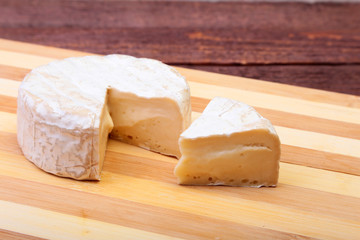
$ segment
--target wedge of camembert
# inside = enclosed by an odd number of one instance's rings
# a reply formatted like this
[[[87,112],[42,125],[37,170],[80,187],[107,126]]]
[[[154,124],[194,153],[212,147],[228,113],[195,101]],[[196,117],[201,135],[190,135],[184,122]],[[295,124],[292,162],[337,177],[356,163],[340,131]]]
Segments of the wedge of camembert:
[[[17,132],[18,142],[26,158],[45,171],[57,175],[81,180],[88,179],[100,180],[100,173],[102,168],[108,136],[115,139],[168,155],[180,157],[178,142],[179,134],[190,125],[191,112],[189,87],[185,79],[172,68],[156,60],[136,58],[123,55],[109,55],[107,56],[89,56],[59,60],[32,70],[24,79],[19,89],[17,116]]]
[[[270,121],[264,118],[251,107],[243,103],[231,99],[215,97],[208,105],[200,117],[193,122],[190,127],[181,134],[179,141],[182,156],[175,168],[175,174],[178,179],[178,184],[191,185],[218,185],[241,186],[259,187],[266,186],[276,186],[278,179],[280,151],[280,143],[279,138]]]

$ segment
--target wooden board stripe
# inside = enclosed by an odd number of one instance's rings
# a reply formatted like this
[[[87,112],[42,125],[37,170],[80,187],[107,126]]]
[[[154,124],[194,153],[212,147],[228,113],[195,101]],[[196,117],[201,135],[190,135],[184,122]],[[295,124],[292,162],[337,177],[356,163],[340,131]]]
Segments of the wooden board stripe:
[[[0,63],[1,65],[5,65],[13,67],[17,67],[31,69],[48,63],[57,59],[51,58],[47,57],[39,56],[28,54],[3,50],[0,50]]]
[[[18,81],[22,81],[28,72],[29,74],[29,69],[20,68],[16,67],[9,66],[0,64],[0,78],[4,78],[13,80]]]
[[[0,111],[3,112],[12,113],[16,113],[17,109],[17,100],[16,98],[3,95],[0,94],[0,102],[2,102],[2,104],[0,106]]]
[[[30,240],[46,240],[43,238],[41,238],[28,235],[15,232],[3,229],[0,229],[0,239],[5,240],[25,240],[23,239]]]
[[[303,148],[321,151],[330,153],[341,154],[349,156],[360,159],[360,140],[346,138],[325,134],[307,131],[295,129],[279,126],[274,126],[277,132],[281,138],[281,142],[287,145],[295,146]]]
[[[177,236],[188,239],[214,239],[219,236],[222,239],[234,239],[241,238],[252,239],[255,237],[265,239],[291,239],[295,237],[302,237],[298,235],[285,233],[264,228],[250,226],[212,218],[205,216],[194,216],[193,214],[179,211],[161,208],[120,199],[116,199],[84,192],[33,182],[28,182],[20,179],[4,177],[0,177],[6,184],[5,188],[0,190],[0,196],[3,200],[10,201],[31,206],[76,216],[83,217],[145,231],[172,236]],[[77,195],[67,206],[61,203],[65,197]],[[13,189],[21,189],[26,185],[33,191],[22,191],[19,193]],[[42,201],[32,195],[37,191],[41,197]],[[176,216],[170,223],[167,216]],[[64,197],[53,198],[54,195]],[[44,205],[43,201],[49,204]],[[112,212],[107,210],[112,208]],[[223,229],[217,227],[221,225]],[[40,191],[45,188],[48,190]]]
[[[20,85],[21,82],[14,81],[9,79],[1,78],[0,79],[0,91],[1,95],[3,95],[9,97],[17,98],[18,93],[18,89]]]
[[[9,133],[0,131],[0,150],[5,151],[9,153],[21,155],[23,155],[21,150],[18,144],[16,134],[12,133]]]
[[[3,112],[0,112],[0,120],[1,118],[0,125],[0,131],[3,131],[11,133],[16,133],[16,114],[7,113]]]
[[[90,239],[115,239],[121,237],[121,239],[137,239],[141,238],[146,239],[180,239],[135,229],[107,223],[94,220],[55,212],[6,201],[0,200],[0,211],[2,214],[2,218],[6,219],[6,221],[0,221],[0,228],[23,233],[28,235],[50,239],[74,239],[72,238],[81,239],[87,238]]]
[[[14,52],[21,52],[34,55],[40,55],[45,57],[54,58],[65,58],[73,56],[76,57],[85,56],[90,54],[92,53],[89,53],[73,50],[64,49],[46,46],[35,44],[22,42],[11,40],[0,38],[0,49],[1,49]]]
[[[281,157],[280,161],[282,162],[300,165],[309,167],[322,169],[326,170],[333,171],[360,176],[360,157],[352,157],[340,154],[331,153],[310,149],[303,148],[282,144],[281,147]]]
[[[38,174],[28,175],[30,164],[25,164],[20,161],[21,165],[17,164],[18,160],[10,163],[3,160],[0,164],[4,164],[2,175],[9,177],[15,176],[28,181],[33,181],[41,183],[45,182],[49,185],[52,185],[117,198],[153,206],[190,213],[201,216],[206,216],[236,223],[259,227],[265,227],[269,229],[314,237],[339,239],[344,236],[348,239],[355,239],[359,231],[359,223],[355,221],[334,216],[324,216],[324,215],[301,211],[297,209],[290,209],[281,205],[277,205],[256,201],[251,201],[229,196],[225,198],[220,194],[213,191],[205,191],[201,188],[184,187],[173,184],[137,178],[120,174],[116,174],[105,171],[103,171],[101,182],[81,182],[68,179],[63,179],[47,174]],[[24,158],[20,156],[16,155],[12,158],[6,155],[6,159]],[[1,153],[0,160],[4,159],[3,153]],[[151,189],[151,191],[145,191],[142,189]],[[328,229],[322,227],[327,225]],[[289,222],[293,224],[284,224]]]
[[[360,108],[360,97],[346,94],[329,92],[320,90],[294,86],[258,80],[232,76],[189,69],[178,67],[176,67],[184,76],[197,82],[204,83],[209,83],[218,86],[224,86],[232,88],[239,88],[251,91],[261,92],[294,98],[306,99],[307,100],[332,104],[337,105]],[[0,38],[0,49],[14,52],[18,52],[47,57],[52,58],[63,58],[77,56],[94,55],[93,53],[79,52],[79,51],[63,49],[52,47],[33,44],[3,39]]]

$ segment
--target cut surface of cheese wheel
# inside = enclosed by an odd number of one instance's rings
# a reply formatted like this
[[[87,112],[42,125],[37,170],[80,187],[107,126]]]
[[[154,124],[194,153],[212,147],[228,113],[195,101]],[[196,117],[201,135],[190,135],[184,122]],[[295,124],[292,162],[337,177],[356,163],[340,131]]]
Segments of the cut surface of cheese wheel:
[[[215,97],[208,105],[200,117],[193,122],[190,127],[181,134],[179,141],[182,156],[175,168],[174,172],[179,184],[190,185],[218,185],[241,186],[259,187],[264,186],[276,186],[278,179],[280,151],[280,141],[270,121],[264,118],[251,107],[243,103],[225,98]]]
[[[180,157],[178,138],[182,131],[187,128],[191,121],[190,92],[187,82],[176,70],[156,60],[120,55],[110,55],[106,56],[91,56],[71,58],[52,62],[46,65],[33,69],[25,78],[19,87],[17,117],[17,132],[18,142],[26,158],[45,171],[61,176],[82,180],[87,179],[100,179],[100,173],[102,168],[108,136],[132,144],[163,154]]]

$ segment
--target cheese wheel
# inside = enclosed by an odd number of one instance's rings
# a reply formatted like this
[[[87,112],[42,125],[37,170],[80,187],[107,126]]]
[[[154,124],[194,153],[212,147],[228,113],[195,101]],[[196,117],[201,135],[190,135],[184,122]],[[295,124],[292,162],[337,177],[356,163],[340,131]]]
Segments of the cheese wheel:
[[[26,158],[45,171],[57,175],[81,180],[88,179],[99,179],[104,159],[108,135],[112,138],[163,154],[180,157],[178,142],[179,134],[190,125],[191,112],[189,87],[185,79],[174,69],[156,60],[119,55],[110,55],[106,56],[91,56],[72,58],[56,61],[34,69],[25,78],[19,87],[17,117],[17,132],[18,142]]]

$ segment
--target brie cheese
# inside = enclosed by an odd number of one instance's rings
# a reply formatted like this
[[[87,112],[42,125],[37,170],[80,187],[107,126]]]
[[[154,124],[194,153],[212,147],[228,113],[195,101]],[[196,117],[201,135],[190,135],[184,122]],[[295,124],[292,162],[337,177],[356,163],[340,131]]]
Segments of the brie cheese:
[[[109,55],[104,57],[100,56],[92,56],[73,58],[57,61],[34,69],[27,75],[19,88],[17,117],[17,132],[18,142],[26,158],[45,171],[61,176],[82,180],[87,179],[99,179],[105,154],[107,140],[110,132],[110,137],[154,151],[173,156],[180,157],[178,138],[182,131],[189,126],[191,113],[189,86],[184,78],[172,68],[156,60],[136,58],[122,55]]]
[[[231,99],[215,97],[208,105],[200,117],[193,122],[190,127],[181,134],[179,141],[182,156],[174,171],[179,184],[192,185],[221,185],[258,187],[265,186],[275,186],[278,180],[280,149],[280,141],[270,121],[264,118],[257,113],[255,109],[245,104]]]

